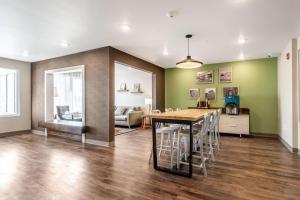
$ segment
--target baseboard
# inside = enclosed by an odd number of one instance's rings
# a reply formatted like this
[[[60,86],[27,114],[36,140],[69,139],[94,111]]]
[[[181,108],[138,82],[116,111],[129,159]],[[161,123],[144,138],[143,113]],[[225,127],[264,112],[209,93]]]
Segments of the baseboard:
[[[99,146],[110,147],[114,147],[115,143],[114,145],[114,142],[108,142],[102,141],[91,139],[86,139],[85,142],[86,144],[90,144]],[[45,136],[45,132],[44,131],[36,130],[31,130],[31,133],[37,135]]]
[[[250,135],[254,137],[259,137],[272,138],[276,138],[277,139],[278,138],[278,134],[270,133],[254,133],[252,131]]]
[[[86,139],[85,143],[99,146],[109,147],[113,147],[115,146],[114,141],[112,142],[108,142],[102,141],[91,139]]]
[[[36,130],[31,130],[31,132],[32,134],[45,136],[45,132],[44,131]]]
[[[294,148],[290,145],[283,139],[279,136],[278,137],[280,141],[283,145],[284,146],[289,150],[287,151],[290,151],[292,153],[298,153],[299,155],[300,150],[299,150],[296,148]]]
[[[6,137],[19,135],[26,134],[30,134],[30,130],[23,130],[19,131],[15,131],[9,132],[0,133],[0,137]]]

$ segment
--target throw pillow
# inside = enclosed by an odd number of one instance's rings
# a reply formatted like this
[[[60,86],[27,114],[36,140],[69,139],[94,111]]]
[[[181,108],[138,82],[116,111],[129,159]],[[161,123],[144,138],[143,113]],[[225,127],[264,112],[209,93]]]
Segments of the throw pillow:
[[[118,106],[116,110],[115,111],[115,116],[124,115],[124,113],[125,113],[127,109],[124,107]]]

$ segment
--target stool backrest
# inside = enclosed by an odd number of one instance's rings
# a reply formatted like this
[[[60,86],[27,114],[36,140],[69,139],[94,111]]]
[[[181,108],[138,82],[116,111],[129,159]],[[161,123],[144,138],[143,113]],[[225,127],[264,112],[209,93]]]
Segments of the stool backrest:
[[[218,108],[217,113],[215,125],[216,126],[218,127],[219,126],[220,116],[222,111],[223,110],[219,109]]]
[[[205,115],[202,123],[202,127],[200,131],[201,136],[205,137],[207,134],[211,124],[211,118],[212,114],[210,113],[206,115]]]
[[[210,125],[209,130],[214,130],[215,127],[218,122],[218,111],[214,111],[211,115],[211,121]]]
[[[161,111],[157,109],[156,110],[152,110],[151,109],[150,114],[160,114],[161,112]],[[156,128],[160,128],[163,124],[161,123],[156,123]],[[152,118],[151,120],[151,124],[154,124],[152,122]]]
[[[167,108],[166,107],[165,112],[172,112],[173,110],[173,108]]]
[[[153,114],[160,114],[161,112],[161,111],[157,109],[155,110],[151,110],[150,113]]]

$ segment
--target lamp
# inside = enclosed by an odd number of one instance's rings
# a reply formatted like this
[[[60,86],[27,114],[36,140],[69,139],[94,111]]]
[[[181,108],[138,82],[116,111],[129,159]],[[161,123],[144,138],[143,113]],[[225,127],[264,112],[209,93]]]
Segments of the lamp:
[[[148,113],[149,114],[150,114],[152,102],[152,98],[145,98],[145,105],[149,106],[148,107],[148,111],[147,109]]]
[[[189,40],[192,36],[193,35],[189,34],[185,36],[188,40],[188,54],[187,58],[177,63],[176,62],[176,67],[186,69],[191,69],[200,67],[204,64],[200,61],[199,61],[192,59],[190,55],[189,54]]]

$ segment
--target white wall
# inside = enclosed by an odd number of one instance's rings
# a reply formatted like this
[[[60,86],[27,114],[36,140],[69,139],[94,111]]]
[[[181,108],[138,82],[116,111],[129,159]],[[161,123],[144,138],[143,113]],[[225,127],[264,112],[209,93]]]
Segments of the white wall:
[[[117,63],[115,63],[115,105],[118,106],[140,106],[144,107],[145,105],[145,98],[152,98],[152,73],[140,70]],[[126,83],[128,89],[132,91],[134,83],[140,83],[141,86],[141,90],[144,92],[141,94],[133,94],[129,92],[117,92],[120,88],[121,83],[124,83],[122,82]]]
[[[20,116],[12,117],[0,117],[0,133],[12,132],[15,131],[30,130],[31,128],[31,72],[30,63],[1,58],[0,59],[0,67],[7,68],[15,69],[19,70],[20,84]]]
[[[297,106],[297,66],[295,62],[295,52],[294,50],[297,44],[297,40],[295,39],[290,41],[282,52],[278,60],[278,94],[279,128],[279,135],[289,146],[293,148],[297,148],[298,140],[296,142],[294,137],[298,135]],[[290,52],[290,60],[286,59],[286,54]]]
[[[286,47],[282,52],[278,60],[278,97],[279,125],[279,136],[286,142],[291,146],[292,146],[292,133],[293,129],[292,126],[292,59],[288,60],[287,61],[285,57],[287,52],[291,52],[292,50],[292,41],[290,41],[288,45]]]
[[[298,101],[297,99],[298,105],[298,127],[300,127],[300,73],[299,75],[300,69],[300,55],[299,57],[300,53],[300,35],[297,40],[297,64],[298,74],[297,72],[298,77],[297,80],[298,86],[297,91],[298,89]],[[298,128],[298,151],[300,154],[299,150],[300,152],[300,128]]]

